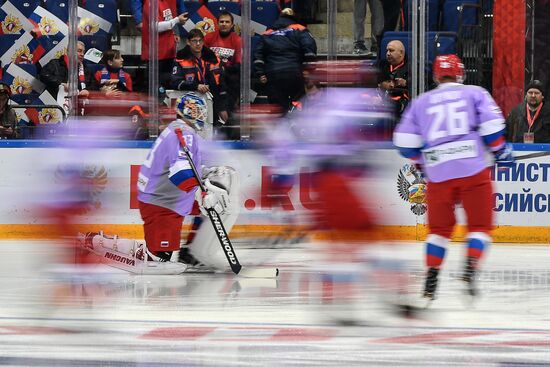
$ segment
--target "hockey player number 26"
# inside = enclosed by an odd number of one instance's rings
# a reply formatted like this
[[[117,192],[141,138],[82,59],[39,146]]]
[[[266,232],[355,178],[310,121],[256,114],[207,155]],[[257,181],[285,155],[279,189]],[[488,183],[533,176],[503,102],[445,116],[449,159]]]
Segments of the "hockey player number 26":
[[[463,110],[466,105],[466,101],[464,100],[457,101],[439,104],[431,107],[426,110],[428,115],[433,115],[428,133],[428,141],[433,141],[447,136],[464,135],[468,133],[469,129],[467,111]]]

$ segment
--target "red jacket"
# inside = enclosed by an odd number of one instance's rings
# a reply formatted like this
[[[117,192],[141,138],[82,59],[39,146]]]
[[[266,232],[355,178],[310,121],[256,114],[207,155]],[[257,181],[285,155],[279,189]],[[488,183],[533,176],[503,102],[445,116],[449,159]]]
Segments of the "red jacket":
[[[235,32],[231,32],[223,38],[218,31],[215,32],[206,33],[204,44],[215,52],[220,59],[224,67],[230,67],[236,64],[241,64],[241,39]]]
[[[169,30],[158,34],[158,60],[174,59],[176,54],[175,40],[173,30]],[[150,60],[149,49],[149,25],[150,21],[149,10],[149,0],[145,0],[143,6],[143,16],[142,39],[142,47],[141,58],[144,60]],[[176,4],[176,0],[158,0],[158,12],[157,21],[167,21],[177,17]]]

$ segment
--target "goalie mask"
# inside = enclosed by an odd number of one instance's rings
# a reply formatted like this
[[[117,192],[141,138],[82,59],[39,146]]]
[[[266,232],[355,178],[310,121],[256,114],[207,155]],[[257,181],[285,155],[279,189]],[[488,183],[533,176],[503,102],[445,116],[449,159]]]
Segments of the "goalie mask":
[[[199,131],[203,129],[207,116],[207,106],[205,100],[201,97],[194,94],[189,93],[184,95],[177,99],[176,106],[176,111],[177,115],[181,118],[188,124],[196,130]]]

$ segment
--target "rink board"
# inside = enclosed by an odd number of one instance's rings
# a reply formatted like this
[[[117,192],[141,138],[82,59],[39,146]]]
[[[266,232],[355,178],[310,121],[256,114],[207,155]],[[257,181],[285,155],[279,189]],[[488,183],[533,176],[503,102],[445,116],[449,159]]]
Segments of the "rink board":
[[[28,145],[10,143],[0,154],[0,189],[2,193],[0,204],[0,238],[26,238],[49,237],[52,231],[48,212],[52,205],[60,206],[70,198],[66,193],[70,191],[65,182],[68,166],[83,172],[91,184],[88,188],[93,203],[78,217],[83,229],[94,230],[101,229],[121,235],[142,238],[141,223],[134,188],[139,166],[149,152],[148,143],[132,145],[127,142],[120,147],[95,149],[62,149],[36,143]],[[496,191],[494,200],[497,228],[493,236],[497,242],[517,242],[546,243],[550,237],[550,190],[547,183],[550,172],[550,156],[521,160],[513,170],[493,172]],[[212,163],[229,165],[238,170],[241,180],[241,213],[234,230],[233,236],[244,236],[267,231],[286,230],[285,219],[298,218],[295,214],[308,212],[311,198],[308,170],[304,168],[285,201],[285,207],[271,207],[265,196],[270,178],[270,160],[253,149],[231,149],[227,146],[212,158]],[[417,215],[412,211],[423,212],[422,204],[414,204],[401,198],[398,192],[399,173],[408,162],[391,149],[375,149],[369,153],[368,161],[371,168],[368,179],[357,183],[357,189],[366,200],[391,238],[406,240],[422,240],[426,233],[426,214]],[[533,153],[520,145],[517,155]],[[457,239],[463,236],[464,229],[460,228],[456,235]],[[464,223],[463,214],[459,209],[459,223]]]

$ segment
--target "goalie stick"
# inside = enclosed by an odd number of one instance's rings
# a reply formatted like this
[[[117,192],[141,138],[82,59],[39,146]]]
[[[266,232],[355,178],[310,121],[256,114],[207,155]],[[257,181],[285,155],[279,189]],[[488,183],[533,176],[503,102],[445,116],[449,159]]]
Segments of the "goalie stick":
[[[226,230],[217,212],[212,208],[205,208],[209,218],[213,226],[223,251],[233,272],[238,275],[246,277],[259,278],[270,278],[277,277],[279,272],[278,268],[264,269],[253,269],[243,268],[238,259],[235,252]],[[206,193],[206,189],[202,180],[192,159],[191,154],[187,146],[181,130],[180,128],[176,128],[175,132],[179,141],[183,151],[186,155],[194,175],[203,194]]]

